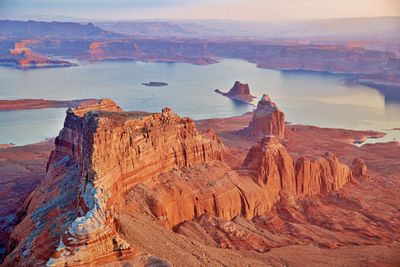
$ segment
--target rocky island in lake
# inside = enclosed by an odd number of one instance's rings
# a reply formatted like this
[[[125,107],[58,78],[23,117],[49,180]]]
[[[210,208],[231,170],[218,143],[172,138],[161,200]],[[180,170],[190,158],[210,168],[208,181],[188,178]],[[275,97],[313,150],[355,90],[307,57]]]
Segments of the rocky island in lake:
[[[161,87],[166,86],[169,84],[165,82],[145,82],[147,83],[142,83],[142,85],[152,87]]]
[[[215,90],[215,92],[221,94],[234,100],[246,103],[251,103],[253,99],[255,97],[251,95],[250,91],[249,86],[248,84],[244,84],[239,81],[236,81],[230,91],[226,93],[222,92],[218,89]]]

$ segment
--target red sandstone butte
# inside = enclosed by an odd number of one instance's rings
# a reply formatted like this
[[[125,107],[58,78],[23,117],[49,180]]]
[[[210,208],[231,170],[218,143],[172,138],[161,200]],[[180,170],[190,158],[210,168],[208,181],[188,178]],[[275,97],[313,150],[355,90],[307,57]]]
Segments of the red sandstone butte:
[[[251,103],[253,99],[255,97],[251,95],[250,91],[249,86],[248,84],[244,84],[239,81],[236,81],[230,91],[226,93],[221,92],[218,88],[214,91],[218,93],[235,100],[247,103]]]
[[[10,238],[17,245],[5,259],[5,263],[17,262],[21,264],[46,264],[54,266],[76,264],[89,264],[106,262],[117,258],[122,259],[139,253],[118,234],[119,224],[115,217],[118,212],[124,210],[123,194],[131,187],[163,172],[221,158],[221,154],[218,150],[219,144],[202,136],[198,133],[192,120],[188,118],[181,118],[168,108],[163,109],[162,113],[124,112],[111,100],[103,99],[98,104],[68,110],[64,126],[55,142],[56,147],[51,154],[47,167],[47,172],[43,183],[28,197],[25,211],[27,215],[16,227]],[[21,249],[25,251],[24,255],[18,254]],[[41,222],[38,229],[36,222]]]
[[[328,153],[321,158],[311,161],[303,157],[294,161],[288,152],[275,136],[266,136],[251,148],[245,159],[243,166],[244,168],[251,169],[256,171],[256,182],[270,190],[270,195],[278,195],[281,191],[296,196],[309,196],[321,193],[327,193],[335,191],[339,189],[352,180],[352,173],[349,167],[339,162],[338,158],[330,153]]]
[[[266,135],[274,135],[280,138],[284,138],[285,124],[285,116],[283,112],[279,110],[275,102],[272,101],[268,95],[264,94],[258,103],[256,110],[254,111],[252,119],[249,124],[247,128],[241,130],[241,133],[252,139],[259,140],[257,139],[261,138]]]

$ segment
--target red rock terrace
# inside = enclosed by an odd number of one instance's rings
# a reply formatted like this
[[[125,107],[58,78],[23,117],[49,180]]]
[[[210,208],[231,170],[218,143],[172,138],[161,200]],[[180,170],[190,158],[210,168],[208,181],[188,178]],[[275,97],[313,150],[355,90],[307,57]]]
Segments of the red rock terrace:
[[[274,133],[283,134],[283,115],[265,95],[260,102],[249,127],[264,137],[249,150],[241,168],[234,168],[223,158],[232,151],[224,146],[217,134],[212,129],[201,135],[190,118],[182,118],[166,107],[161,113],[125,112],[108,98],[94,105],[68,110],[64,126],[55,142],[55,148],[48,161],[46,176],[42,182],[30,195],[24,205],[25,216],[11,234],[4,262],[4,266],[23,265],[71,266],[78,265],[95,265],[127,260],[145,265],[149,264],[170,265],[170,261],[143,253],[139,244],[131,241],[130,223],[126,216],[143,216],[159,226],[171,228],[185,236],[191,237],[197,231],[202,232],[205,239],[198,242],[220,247],[239,248],[264,252],[285,240],[270,242],[256,238],[251,241],[240,235],[240,242],[227,244],[219,234],[217,225],[225,225],[226,221],[232,220],[232,224],[243,222],[260,225],[263,217],[284,201],[333,192],[343,187],[353,179],[352,170],[331,154],[312,161],[302,158],[294,161],[277,137],[264,135]],[[359,159],[354,161],[353,169],[360,175],[366,175],[366,164]],[[258,115],[258,110],[265,110],[265,106],[275,114],[272,120],[268,117]],[[255,122],[263,125],[262,120],[268,120],[268,127],[256,127]],[[213,236],[210,231],[217,231]]]

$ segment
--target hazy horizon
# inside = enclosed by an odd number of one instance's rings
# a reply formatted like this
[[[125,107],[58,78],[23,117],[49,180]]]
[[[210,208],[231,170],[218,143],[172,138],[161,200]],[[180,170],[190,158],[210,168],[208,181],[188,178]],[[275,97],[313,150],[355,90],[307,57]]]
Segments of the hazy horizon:
[[[201,2],[190,0],[117,0],[112,2],[104,0],[62,0],[58,1],[44,0],[1,0],[0,5],[0,16],[4,19],[10,19],[27,20],[32,19],[41,20],[72,20],[95,21],[142,20],[223,20],[250,21],[293,20],[374,17],[391,17],[400,16],[400,1],[394,0],[355,0],[349,3],[345,0],[329,1],[307,0],[298,0],[294,1],[284,0],[278,3],[271,0],[218,0],[214,1],[206,0]]]

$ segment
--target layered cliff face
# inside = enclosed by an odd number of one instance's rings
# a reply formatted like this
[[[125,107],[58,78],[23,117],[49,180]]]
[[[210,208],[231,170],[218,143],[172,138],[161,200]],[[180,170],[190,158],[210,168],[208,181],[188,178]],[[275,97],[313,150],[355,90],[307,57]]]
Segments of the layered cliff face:
[[[2,64],[16,67],[17,68],[32,68],[55,67],[65,67],[74,66],[75,64],[69,62],[64,60],[52,59],[48,57],[37,53],[32,50],[27,46],[36,45],[42,42],[41,40],[37,39],[26,39],[19,42],[16,42],[14,48],[9,50],[8,54],[1,62]]]
[[[266,214],[281,198],[282,194],[286,194],[295,199],[318,194],[325,194],[333,192],[341,188],[352,179],[352,173],[349,167],[339,162],[337,157],[329,153],[322,157],[313,161],[303,158],[294,160],[275,136],[267,136],[259,141],[255,146],[250,149],[242,166],[239,170],[234,170],[227,164],[223,162],[215,163],[165,174],[153,179],[148,183],[135,186],[127,193],[128,207],[132,212],[140,207],[156,218],[161,223],[166,226],[171,227],[206,214],[229,220],[239,216],[249,219]],[[231,153],[228,149],[227,154]]]
[[[171,42],[164,40],[160,42],[156,40],[146,39],[124,39],[112,40],[97,40],[88,44],[87,49],[77,56],[81,59],[98,61],[96,60],[119,60],[117,59],[132,60],[150,62],[154,61],[159,62],[185,62],[200,65],[212,64],[217,62],[212,56],[207,53],[206,45],[202,43],[195,43],[197,44],[182,42]]]
[[[285,116],[283,112],[279,110],[275,102],[272,101],[268,95],[264,94],[258,103],[256,110],[254,112],[252,119],[247,128],[241,130],[241,133],[249,137],[249,138],[257,140],[262,137],[266,135],[274,135],[280,138],[284,138],[285,122]]]
[[[280,193],[284,192],[297,197],[302,197],[309,196],[321,193],[327,193],[335,191],[341,188],[352,179],[352,172],[348,166],[340,163],[337,157],[330,153],[326,153],[323,157],[313,161],[303,158],[294,161],[282,144],[279,143],[278,139],[274,136],[266,136],[258,142],[258,144],[251,148],[243,164],[243,167],[249,169],[256,171],[256,181],[259,185],[264,186],[269,193],[276,196]]]
[[[246,231],[235,224],[245,222],[235,217],[250,220],[265,215],[285,199],[297,200],[303,197],[333,192],[341,188],[353,178],[350,168],[340,163],[337,157],[330,154],[313,161],[302,158],[295,161],[275,136],[264,136],[248,153],[240,169],[235,169],[222,159],[233,152],[225,146],[214,130],[207,130],[202,136],[191,119],[180,117],[168,108],[163,109],[161,113],[125,112],[110,99],[104,99],[93,105],[68,110],[63,129],[55,141],[55,149],[51,153],[43,183],[32,192],[24,204],[24,217],[11,234],[4,264],[63,266],[84,265],[99,265],[117,261],[132,261],[144,256],[148,263],[155,259],[146,257],[133,241],[120,234],[120,230],[127,227],[125,216],[143,215],[161,225],[179,232],[207,230],[217,236],[210,244],[227,248],[246,249],[264,252],[271,246],[277,246],[280,242],[270,242],[253,234],[249,237]],[[259,111],[265,110],[265,104],[274,107],[269,99],[264,97]],[[363,172],[362,162],[355,162],[355,166]],[[194,230],[191,222],[200,226]],[[157,259],[167,265],[168,261]]]
[[[68,110],[64,126],[55,142],[56,148],[51,154],[47,167],[47,173],[43,183],[27,198],[25,211],[26,216],[11,234],[5,265],[16,263],[23,265],[45,264],[53,266],[103,263],[136,255],[138,252],[118,234],[118,213],[124,209],[123,193],[131,187],[152,177],[175,168],[180,168],[221,159],[220,144],[204,137],[198,133],[192,120],[180,117],[167,108],[160,113],[124,112],[112,101],[106,99],[88,107]]]
[[[221,92],[218,88],[214,91],[218,93],[235,100],[248,103],[252,102],[253,98],[255,98],[255,97],[251,95],[249,86],[248,84],[244,84],[239,81],[236,81],[231,89],[226,93]]]
[[[236,266],[295,265],[308,266],[322,263],[349,265],[371,264],[397,266],[399,246],[393,245],[399,238],[398,206],[399,164],[399,146],[392,142],[358,147],[349,143],[367,132],[293,125],[283,140],[273,137],[264,137],[257,144],[235,133],[252,119],[250,113],[239,118],[214,119],[196,123],[203,135],[193,129],[191,120],[180,118],[167,109],[161,113],[123,112],[109,99],[90,107],[70,110],[49,162],[47,176],[22,205],[24,196],[20,195],[22,211],[17,214],[22,221],[12,233],[8,245],[4,266],[82,265],[87,266],[170,266],[170,262],[177,266]],[[4,163],[15,169],[15,161],[2,158],[0,166],[0,174],[7,173],[7,186],[17,182],[17,187],[30,180],[28,173],[17,181],[4,170]],[[344,162],[352,163],[351,170],[330,153],[320,157],[326,151],[334,151]],[[30,170],[36,168],[27,161],[28,153],[20,170]],[[17,154],[22,161],[24,154]],[[223,147],[222,142],[232,146]],[[170,147],[175,153],[167,152]],[[7,240],[9,235],[1,235]],[[18,147],[9,150],[18,151]]]

